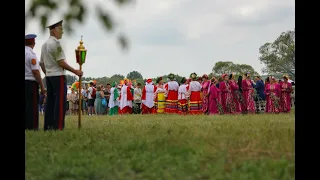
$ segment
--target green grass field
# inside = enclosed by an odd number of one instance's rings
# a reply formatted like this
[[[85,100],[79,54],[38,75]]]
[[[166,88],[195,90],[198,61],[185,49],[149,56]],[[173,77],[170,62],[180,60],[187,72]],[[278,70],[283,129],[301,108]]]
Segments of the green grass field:
[[[271,180],[294,179],[295,165],[295,123],[294,112],[287,114],[274,114],[207,116],[150,115],[106,116],[83,116],[83,126],[81,130],[77,130],[77,116],[66,116],[66,129],[61,132],[26,132],[27,143],[26,162],[26,179],[31,180],[103,180],[126,179],[180,179],[187,180],[191,179],[238,180]],[[41,117],[41,127],[43,127],[43,117]]]

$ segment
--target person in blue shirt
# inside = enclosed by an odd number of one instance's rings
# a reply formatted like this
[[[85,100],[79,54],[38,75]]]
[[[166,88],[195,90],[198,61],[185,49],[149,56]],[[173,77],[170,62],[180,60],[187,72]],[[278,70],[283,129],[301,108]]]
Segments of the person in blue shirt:
[[[262,79],[261,80],[260,76],[255,76],[254,81],[255,81],[254,86],[255,90],[256,88],[257,95],[257,99],[256,103],[257,111],[260,112],[264,112],[265,106],[265,95],[264,88],[265,86]]]

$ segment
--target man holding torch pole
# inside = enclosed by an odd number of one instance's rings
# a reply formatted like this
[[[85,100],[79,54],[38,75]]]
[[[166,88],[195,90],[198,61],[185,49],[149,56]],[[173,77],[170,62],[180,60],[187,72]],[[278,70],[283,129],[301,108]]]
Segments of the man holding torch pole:
[[[47,94],[47,100],[45,109],[44,126],[44,130],[63,130],[65,125],[66,101],[67,92],[66,77],[66,70],[78,75],[80,80],[83,74],[82,70],[77,70],[73,68],[67,64],[65,55],[59,41],[62,37],[63,31],[62,24],[62,20],[46,27],[50,29],[50,36],[48,40],[42,45],[40,63],[42,70],[46,76]]]

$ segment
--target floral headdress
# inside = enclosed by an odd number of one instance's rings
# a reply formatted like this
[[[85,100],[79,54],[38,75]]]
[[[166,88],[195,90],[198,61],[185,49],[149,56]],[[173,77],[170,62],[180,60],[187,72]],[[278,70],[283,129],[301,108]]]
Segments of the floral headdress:
[[[168,76],[168,77],[170,80],[174,80],[174,74],[172,73],[171,72]]]
[[[197,78],[197,74],[194,72],[190,74],[190,78],[193,80],[196,80]]]

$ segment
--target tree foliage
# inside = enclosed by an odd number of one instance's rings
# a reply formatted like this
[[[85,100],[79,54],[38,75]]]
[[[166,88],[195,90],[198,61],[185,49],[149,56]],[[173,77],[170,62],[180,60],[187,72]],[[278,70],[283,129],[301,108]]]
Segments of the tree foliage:
[[[215,64],[212,70],[214,74],[219,74],[219,75],[223,74],[227,72],[229,73],[233,71],[234,71],[234,63],[230,61],[224,61],[226,62],[220,61],[216,63]]]
[[[214,68],[213,66],[211,77],[214,76],[219,76],[225,73],[230,74],[234,72],[237,75],[242,75],[248,72],[252,73],[250,74],[258,75],[258,74],[251,65],[243,64],[234,64],[233,62],[229,61],[220,61],[216,63],[215,62]]]
[[[261,55],[259,58],[260,62],[264,64],[265,66],[266,67],[261,70],[265,73],[272,74],[287,74],[293,79],[295,79],[295,30],[291,31],[289,31],[281,33],[281,34],[274,42],[270,43],[266,43],[262,46],[260,47],[259,52]]]
[[[129,73],[128,73],[126,77],[129,79],[133,80],[138,79],[143,79],[143,77],[141,73],[137,71],[133,71]]]
[[[49,17],[53,14],[57,12],[57,10],[62,8],[67,5],[68,11],[64,12],[63,16],[64,24],[64,28],[65,32],[70,33],[74,32],[73,25],[77,22],[83,24],[89,10],[87,4],[91,1],[79,0],[67,0],[63,1],[59,0],[31,0],[30,6],[27,8],[25,18],[26,16],[26,21],[32,19],[39,20],[40,24],[42,30],[45,31],[47,25],[47,21]],[[116,23],[110,14],[101,3],[95,6],[94,10],[97,14],[97,17],[102,24],[106,31],[111,32],[115,30]],[[128,48],[128,43],[127,39],[124,34],[119,34],[117,39],[122,48]],[[134,2],[134,0],[111,0],[116,3],[119,7]],[[27,28],[27,22],[24,27]]]

